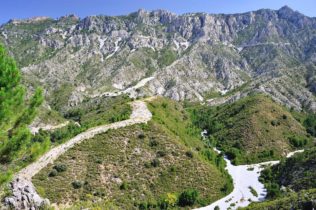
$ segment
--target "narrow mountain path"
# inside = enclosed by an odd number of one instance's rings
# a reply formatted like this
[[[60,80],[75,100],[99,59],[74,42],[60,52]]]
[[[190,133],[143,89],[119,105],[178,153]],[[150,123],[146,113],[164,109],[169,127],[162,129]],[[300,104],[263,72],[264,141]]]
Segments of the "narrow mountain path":
[[[113,97],[118,96],[124,94],[128,94],[130,98],[136,98],[137,94],[137,89],[138,89],[145,86],[147,83],[156,78],[154,77],[148,77],[141,80],[135,85],[124,90],[119,91],[115,92],[105,92],[98,94],[96,94],[92,95],[92,98],[99,97],[104,97],[102,96],[109,97]]]
[[[66,126],[69,124],[69,121],[65,121],[65,122],[55,125],[48,124],[36,126],[30,126],[29,128],[32,134],[35,134],[39,132],[39,130],[48,131],[50,131],[65,127]]]
[[[52,163],[60,156],[75,145],[87,139],[93,138],[95,135],[103,133],[110,129],[117,129],[136,124],[145,123],[151,120],[152,116],[151,112],[147,108],[145,101],[149,101],[153,99],[153,97],[144,100],[144,101],[135,101],[130,103],[132,107],[132,113],[130,119],[122,121],[96,127],[90,129],[78,135],[64,143],[60,145],[53,148],[33,163],[29,165],[20,171],[15,175],[13,180],[10,185],[12,192],[12,196],[5,198],[5,203],[15,209],[38,209],[39,207],[49,203],[49,201],[40,197],[37,193],[32,183],[32,177],[49,164]]]

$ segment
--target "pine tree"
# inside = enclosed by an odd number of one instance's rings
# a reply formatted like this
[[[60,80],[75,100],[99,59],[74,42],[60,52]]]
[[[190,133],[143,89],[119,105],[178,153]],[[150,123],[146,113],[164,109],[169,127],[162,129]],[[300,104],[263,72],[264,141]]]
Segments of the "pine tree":
[[[30,100],[25,100],[25,90],[21,83],[21,75],[13,59],[8,54],[2,45],[0,45],[0,160],[3,164],[11,161],[15,158],[29,146],[31,138],[31,134],[27,126],[30,124],[35,117],[37,109],[43,101],[42,90],[37,88]]]

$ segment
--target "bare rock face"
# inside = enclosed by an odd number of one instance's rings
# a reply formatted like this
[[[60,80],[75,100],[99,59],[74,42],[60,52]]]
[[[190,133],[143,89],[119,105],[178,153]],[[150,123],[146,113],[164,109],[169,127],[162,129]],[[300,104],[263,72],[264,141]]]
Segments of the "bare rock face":
[[[10,187],[12,191],[12,196],[5,198],[4,204],[10,208],[15,209],[23,209],[32,210],[39,209],[41,208],[49,205],[49,200],[45,199],[42,199],[37,193],[31,181],[21,178],[17,178],[10,183]]]
[[[210,92],[228,92],[243,87],[241,93],[264,92],[287,106],[299,110],[303,107],[314,111],[315,97],[315,83],[313,79],[316,69],[309,66],[316,66],[316,19],[305,16],[285,6],[278,10],[260,10],[241,14],[217,15],[202,13],[193,13],[178,15],[162,10],[150,11],[140,10],[125,16],[112,17],[108,16],[91,16],[81,19],[73,15],[65,16],[58,19],[40,18],[8,23],[0,27],[0,39],[6,46],[22,68],[26,83],[41,85],[46,89],[48,103],[52,104],[58,97],[63,98],[63,107],[75,106],[92,93],[113,92],[128,88],[145,78],[154,77],[139,93],[146,93],[146,95],[162,95],[178,100],[206,101]],[[83,91],[76,90],[78,86],[88,87]]]

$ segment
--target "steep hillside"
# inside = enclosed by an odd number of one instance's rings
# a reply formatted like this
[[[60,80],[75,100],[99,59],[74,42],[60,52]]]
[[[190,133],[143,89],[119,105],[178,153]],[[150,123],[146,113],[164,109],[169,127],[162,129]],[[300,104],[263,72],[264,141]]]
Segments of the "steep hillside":
[[[236,100],[253,92],[265,92],[281,103],[299,110],[303,108],[316,111],[315,88],[316,20],[296,12],[285,6],[278,10],[260,10],[241,14],[223,15],[216,15],[201,13],[194,13],[178,15],[162,10],[148,12],[143,10],[124,16],[111,17],[107,16],[92,16],[81,19],[73,15],[54,19],[43,17],[24,20],[12,20],[0,27],[0,41],[4,43],[18,62],[24,73],[24,82],[31,88],[38,84],[44,86],[49,103],[66,99],[61,106],[73,106],[92,96],[108,91],[116,91],[128,88],[142,79],[151,76],[155,77],[146,86],[138,89],[138,96],[157,94],[167,96],[177,100],[208,100],[211,92],[219,96],[228,91],[236,91],[232,94],[209,102],[215,104]]]
[[[33,178],[33,182],[41,195],[48,198],[51,202],[64,208],[72,206],[71,209],[80,209],[86,207],[137,209],[156,208],[177,208],[187,206],[201,206],[206,205],[218,199],[232,190],[232,184],[224,169],[224,160],[204,144],[200,139],[198,129],[194,128],[181,105],[166,99],[159,98],[149,104],[150,109],[153,113],[153,120],[146,125],[136,125],[105,133],[83,142],[71,149],[63,155],[53,164],[48,166]],[[187,195],[192,196],[189,203]]]
[[[291,151],[312,144],[312,139],[305,129],[292,115],[287,109],[277,104],[267,96],[263,95],[253,95],[240,100],[234,103],[215,107],[199,106],[191,110],[194,123],[202,129],[207,129],[211,145],[214,144],[226,153],[229,157],[236,164],[252,163],[261,162],[268,160],[277,159]]]
[[[316,207],[316,189],[312,189],[310,190],[303,190],[297,193],[293,192],[289,193],[285,196],[274,200],[271,200],[259,203],[254,203],[243,209],[250,210],[269,210],[290,209],[299,209],[306,210],[315,209]]]
[[[266,188],[267,186],[269,200],[261,203],[256,203],[249,206],[248,209],[281,209],[311,209],[316,208],[316,149],[312,148],[302,153],[297,154],[288,159],[286,159],[279,164],[266,169],[262,173],[261,178],[265,183]]]
[[[274,183],[281,187],[282,186],[289,189],[293,190],[297,192],[301,190],[305,190],[313,188],[316,188],[316,148],[312,148],[302,153],[294,155],[294,156],[284,161],[277,165],[267,169],[262,173],[262,178],[267,184],[271,183],[270,185]],[[277,196],[277,193],[270,191],[270,197]]]

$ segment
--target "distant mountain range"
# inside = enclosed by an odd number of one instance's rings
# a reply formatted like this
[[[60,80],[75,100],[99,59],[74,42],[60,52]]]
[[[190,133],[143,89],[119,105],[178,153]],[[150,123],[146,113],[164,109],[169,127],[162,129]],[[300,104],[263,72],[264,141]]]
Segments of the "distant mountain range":
[[[253,92],[265,92],[276,101],[298,110],[305,109],[316,112],[316,22],[316,18],[308,17],[285,6],[278,10],[265,9],[241,14],[218,14],[194,13],[178,15],[162,10],[149,12],[141,10],[126,16],[91,16],[81,19],[73,15],[66,16],[56,19],[41,17],[24,20],[12,20],[0,27],[0,39],[17,61],[23,72],[25,82],[30,90],[37,85],[43,86],[46,91],[47,100],[51,105],[57,100],[62,101],[56,109],[63,109],[78,104],[92,95],[118,91],[132,86],[144,78],[155,77],[136,91],[138,96],[159,94],[177,100],[205,101],[205,103],[216,104],[237,100]]]

